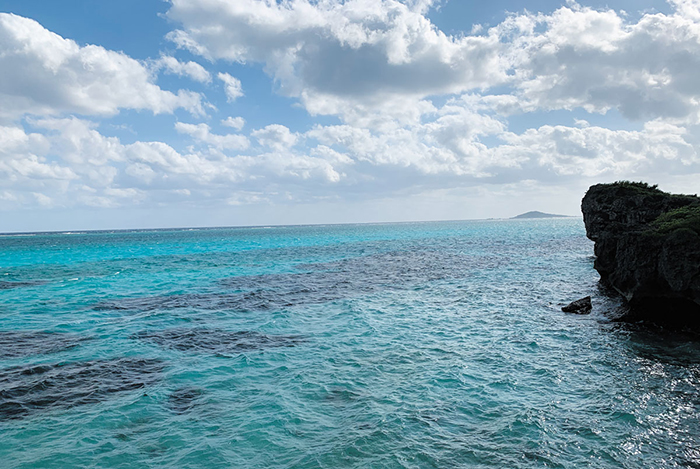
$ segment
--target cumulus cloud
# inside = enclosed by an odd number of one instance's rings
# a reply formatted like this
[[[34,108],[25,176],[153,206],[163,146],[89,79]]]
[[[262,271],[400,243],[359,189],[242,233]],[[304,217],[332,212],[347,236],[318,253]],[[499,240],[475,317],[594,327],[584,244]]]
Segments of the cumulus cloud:
[[[302,193],[311,194],[315,188],[339,182],[344,174],[335,168],[348,163],[331,151],[308,154],[291,150],[292,141],[297,137],[285,128],[272,126],[261,130],[257,137],[270,140],[267,145],[250,154],[241,153],[249,146],[247,137],[239,134],[214,135],[206,124],[176,124],[176,130],[192,137],[199,147],[180,151],[161,141],[138,141],[126,144],[116,138],[102,135],[94,122],[73,118],[47,118],[30,122],[33,127],[43,130],[44,134],[32,133],[19,126],[0,126],[0,193],[6,209],[13,206],[71,207],[84,206],[109,208],[154,202],[163,197],[168,201],[171,193],[194,199],[225,202],[238,194],[263,191],[272,194],[280,194],[280,186],[297,187]]]
[[[256,0],[198,2],[194,0],[173,0],[167,16],[184,27],[169,34],[168,38],[180,47],[208,58],[242,62],[261,62],[278,83],[282,93],[302,98],[309,109],[323,110],[329,100],[359,101],[368,106],[378,107],[387,99],[398,95],[425,96],[434,94],[455,93],[471,89],[491,86],[507,81],[507,65],[499,54],[500,44],[498,34],[479,36],[450,37],[434,27],[424,14],[431,3],[426,1],[405,3],[395,0],[379,0],[372,2],[361,0],[314,2],[295,0],[280,3]]]
[[[60,155],[61,159],[74,166],[90,166],[97,167],[124,160],[121,154],[121,145],[118,139],[114,137],[105,137],[96,129],[98,125],[93,122],[71,117],[73,118],[49,118],[29,121],[36,127],[45,131],[47,137],[51,143],[52,150],[55,154]]]
[[[224,84],[224,90],[228,101],[231,102],[244,95],[242,89],[242,85],[240,80],[226,73],[219,73],[218,77]]]
[[[561,8],[550,15],[522,15],[512,18],[498,27],[504,32],[515,37],[510,50],[516,73],[512,104],[521,111],[582,108],[590,112],[604,113],[610,109],[617,109],[627,118],[633,120],[651,120],[660,118],[697,123],[700,99],[700,83],[696,78],[700,72],[700,28],[697,1],[674,1],[678,9],[674,15],[646,14],[637,23],[628,23],[621,14],[611,10],[599,11],[585,7]]]
[[[519,133],[510,132],[502,120],[480,113],[473,98],[467,95],[461,99],[451,101],[437,111],[437,118],[408,128],[398,127],[393,130],[379,131],[347,125],[317,126],[305,135],[308,142],[319,142],[319,148],[326,148],[354,162],[367,163],[376,168],[394,168],[393,177],[399,172],[413,175],[405,185],[454,182],[456,177],[472,184],[487,182],[505,183],[526,180],[548,182],[570,177],[608,177],[612,178],[651,177],[661,174],[690,174],[700,172],[700,160],[692,134],[685,127],[658,120],[647,122],[639,131],[613,130],[579,121],[576,127],[560,125],[546,125]],[[367,177],[377,177],[382,171],[365,168]],[[487,145],[482,141],[489,139],[494,143]]]
[[[121,109],[149,110],[155,113],[170,113],[179,108],[183,108],[195,114],[203,114],[200,94],[182,90],[175,93],[161,89],[154,82],[154,78],[146,65],[120,52],[111,51],[95,45],[81,46],[46,29],[34,20],[12,14],[0,13],[0,117],[15,119],[27,114],[42,115],[54,115],[66,113],[75,113],[87,115],[114,115]]]
[[[248,138],[244,136],[235,134],[219,135],[211,133],[210,127],[206,124],[188,124],[180,122],[175,124],[175,128],[178,132],[192,136],[196,141],[208,144],[220,150],[243,150],[249,147],[249,143]]]
[[[259,0],[225,1],[173,0],[167,15],[183,26],[168,36],[176,45],[208,58],[242,62],[261,62],[278,84],[281,93],[298,98],[311,114],[337,114],[352,123],[378,112],[400,115],[420,114],[418,103],[432,95],[487,91],[501,85],[510,89],[504,96],[484,96],[484,104],[504,114],[542,110],[582,108],[599,114],[615,108],[631,120],[673,119],[697,122],[700,85],[696,78],[700,69],[700,9],[696,0],[671,0],[675,14],[646,14],[632,24],[621,11],[592,9],[570,2],[549,15],[524,12],[512,15],[496,27],[461,36],[448,36],[434,26],[424,14],[433,2],[419,2],[347,0],[270,2]]]
[[[669,3],[675,7],[678,12],[682,15],[695,21],[700,21],[700,2],[697,0],[669,0]]]
[[[239,116],[240,117],[228,117],[220,122],[222,125],[233,128],[239,131],[242,130],[246,122],[244,118]]]
[[[290,148],[296,144],[298,137],[294,134],[285,126],[277,124],[273,124],[254,131],[250,134],[256,138],[261,145],[277,150],[282,150]]]
[[[206,69],[199,64],[192,61],[186,62],[182,62],[171,56],[163,55],[160,58],[153,62],[153,67],[156,71],[163,70],[167,73],[188,77],[193,80],[204,83],[209,83],[211,80],[211,75]]]
[[[479,114],[468,99],[451,101],[441,108],[434,119],[411,127],[382,131],[358,128],[350,125],[317,126],[299,135],[282,126],[272,125],[249,133],[261,146],[246,148],[246,135],[214,135],[206,124],[177,124],[177,130],[192,137],[199,147],[180,151],[161,141],[138,141],[128,144],[100,134],[92,123],[77,119],[45,119],[32,124],[48,132],[44,135],[29,132],[19,127],[0,127],[0,195],[11,204],[40,204],[35,194],[43,194],[55,207],[80,205],[110,207],[172,199],[172,194],[194,201],[250,203],[272,203],[291,200],[304,202],[338,196],[360,199],[395,194],[467,185],[516,183],[520,181],[537,181],[545,183],[583,177],[629,178],[663,174],[690,174],[700,172],[700,158],[685,127],[654,120],[638,131],[611,130],[592,125],[575,127],[545,125],[519,133],[508,132],[500,120]],[[488,147],[482,139],[496,139],[499,143]],[[265,195],[251,198],[250,194]]]
[[[49,194],[64,192],[72,180],[79,178],[68,165],[61,164],[48,158],[50,143],[43,135],[35,133],[27,133],[23,128],[15,126],[0,126],[0,197],[3,201],[3,208],[10,208],[38,203],[42,206],[51,206],[51,200]]]
[[[0,172],[4,173],[3,184],[14,186],[20,186],[26,184],[30,184],[30,180],[37,182],[48,180],[73,180],[76,176],[72,169],[50,161],[46,157],[48,150],[47,140],[40,134],[28,134],[20,127],[6,127],[2,126],[0,130]]]
[[[259,64],[271,75],[279,93],[296,98],[310,114],[338,115],[339,123],[293,129],[277,123],[244,132],[245,118],[231,116],[219,122],[236,133],[216,134],[208,124],[176,122],[173,128],[187,140],[183,148],[161,141],[124,142],[101,134],[97,125],[77,118],[37,118],[0,128],[0,172],[7,178],[0,186],[0,199],[9,203],[110,206],[168,200],[213,201],[235,205],[342,198],[364,199],[461,187],[518,187],[594,179],[684,177],[700,173],[698,150],[700,119],[700,10],[698,0],[672,0],[674,14],[648,13],[631,22],[621,11],[591,9],[571,2],[549,14],[516,13],[488,30],[476,28],[464,36],[448,36],[436,28],[425,15],[434,2],[386,0],[269,1],[172,0],[168,16],[182,26],[168,36],[177,45],[207,59]],[[75,63],[88,50],[44,30],[49,39],[69,51],[40,55],[43,46],[27,46],[35,66],[58,70],[59,83],[49,86],[49,95],[72,85],[61,73],[79,74]],[[81,112],[68,93],[60,105],[31,93],[9,93],[11,79],[0,77],[0,98],[33,96],[20,114],[46,105],[47,113]],[[102,106],[109,111],[92,110],[91,114],[110,114],[123,107],[170,113],[175,107],[138,106],[120,95],[92,95],[89,106]],[[154,67],[203,82],[212,78],[199,64],[162,55]],[[144,72],[138,87],[149,86],[154,96],[169,96],[155,85],[146,65],[101,48],[102,58],[122,60],[120,67]],[[240,80],[225,72],[215,75],[231,103],[244,94]],[[538,124],[516,132],[511,129],[514,114],[538,112]],[[605,129],[603,114],[614,109],[628,125]],[[566,121],[545,122],[551,110],[571,110]],[[0,57],[0,65],[24,53],[18,46]],[[0,29],[0,44],[7,44],[7,26]],[[98,81],[98,73],[89,67],[85,74]]]
[[[641,131],[617,131],[599,127],[574,128],[563,126],[545,126],[535,129],[530,129],[520,135],[508,134],[503,137],[507,143],[492,150],[506,156],[515,154],[525,156],[521,168],[536,166],[562,176],[605,176],[618,177],[630,174],[644,175],[648,177],[660,172],[682,174],[690,171],[697,172],[700,168],[700,159],[695,148],[684,138],[686,133],[684,128],[658,122],[651,122]]]

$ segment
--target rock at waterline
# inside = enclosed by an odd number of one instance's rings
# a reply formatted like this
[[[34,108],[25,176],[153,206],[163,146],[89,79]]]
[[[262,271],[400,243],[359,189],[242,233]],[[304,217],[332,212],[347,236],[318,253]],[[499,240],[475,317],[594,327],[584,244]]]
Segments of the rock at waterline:
[[[566,306],[562,307],[563,312],[585,315],[586,314],[590,314],[592,310],[592,306],[591,297],[587,295],[587,297],[577,300],[573,302]]]

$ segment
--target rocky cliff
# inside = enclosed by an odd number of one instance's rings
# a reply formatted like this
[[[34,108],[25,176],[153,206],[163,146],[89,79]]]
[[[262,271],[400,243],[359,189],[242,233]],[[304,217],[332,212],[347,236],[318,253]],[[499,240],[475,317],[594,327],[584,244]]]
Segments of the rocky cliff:
[[[669,194],[643,183],[619,182],[612,184],[602,184],[591,186],[582,201],[582,210],[588,238],[595,242],[595,267],[601,276],[601,280],[619,292],[627,299],[632,314],[660,321],[700,326],[700,197]]]

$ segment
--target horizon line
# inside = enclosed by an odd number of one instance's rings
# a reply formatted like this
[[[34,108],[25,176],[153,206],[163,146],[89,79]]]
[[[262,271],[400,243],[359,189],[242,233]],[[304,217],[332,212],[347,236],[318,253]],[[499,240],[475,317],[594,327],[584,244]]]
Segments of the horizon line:
[[[177,231],[196,230],[237,229],[270,228],[330,226],[375,225],[421,223],[440,223],[474,221],[503,221],[507,220],[520,221],[526,221],[550,219],[565,218],[579,218],[583,215],[570,216],[572,215],[558,215],[553,217],[531,218],[519,218],[513,217],[495,217],[485,218],[463,219],[418,220],[360,222],[313,223],[283,224],[236,225],[220,226],[190,226],[170,227],[118,228],[88,229],[49,230],[33,231],[14,231],[0,232],[0,236],[45,235],[102,233],[123,232]]]

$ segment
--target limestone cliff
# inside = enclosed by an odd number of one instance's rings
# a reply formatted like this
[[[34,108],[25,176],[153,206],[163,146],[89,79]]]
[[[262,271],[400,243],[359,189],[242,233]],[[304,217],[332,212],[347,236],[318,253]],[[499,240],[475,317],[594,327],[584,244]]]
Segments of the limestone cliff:
[[[632,314],[661,321],[695,325],[700,324],[700,197],[669,194],[643,183],[618,182],[613,184],[602,184],[591,186],[582,201],[582,210],[588,238],[595,242],[595,267],[601,276],[601,280],[622,294],[628,300]]]

